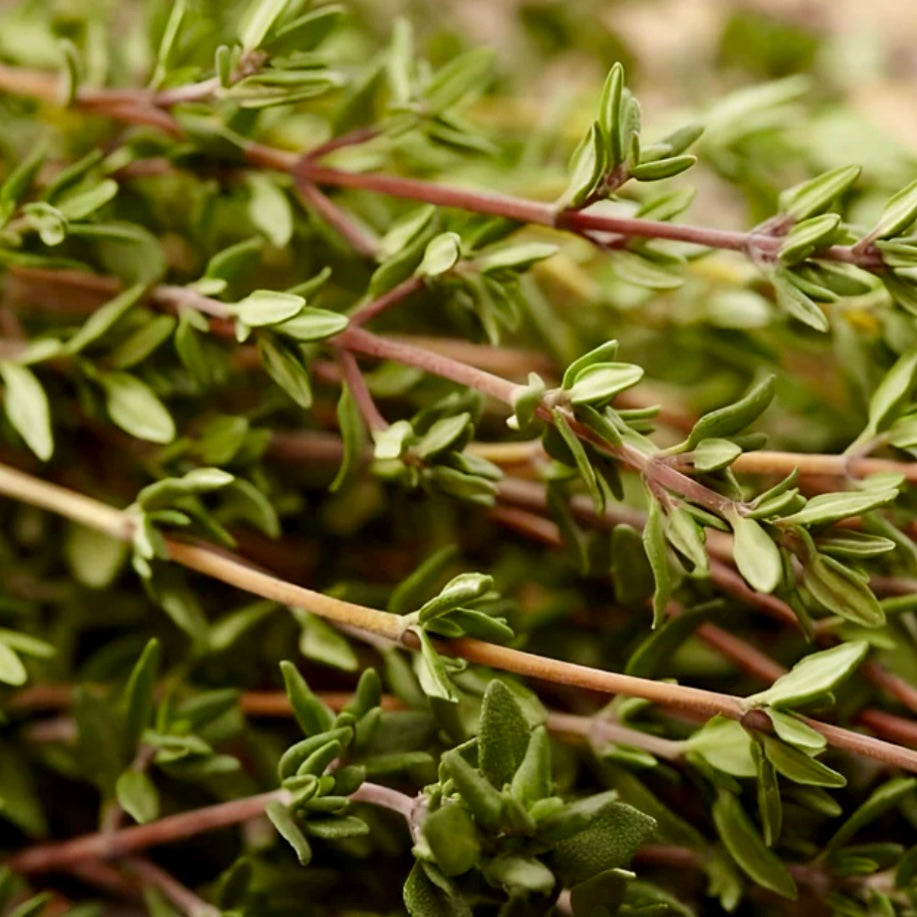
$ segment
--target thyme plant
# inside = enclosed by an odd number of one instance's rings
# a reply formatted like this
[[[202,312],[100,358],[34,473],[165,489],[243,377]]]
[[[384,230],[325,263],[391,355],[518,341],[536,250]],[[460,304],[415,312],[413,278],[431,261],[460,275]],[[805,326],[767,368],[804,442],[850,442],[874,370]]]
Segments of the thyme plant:
[[[917,687],[917,556],[912,482],[917,476],[917,185],[861,173],[857,162],[814,171],[803,147],[783,171],[769,168],[768,145],[782,145],[809,101],[800,78],[764,83],[708,106],[695,122],[648,130],[621,63],[612,63],[578,146],[478,117],[513,88],[492,49],[472,47],[427,56],[407,19],[378,28],[364,8],[290,0],[248,0],[237,7],[180,0],[133,5],[109,28],[91,3],[35,2],[4,12],[1,68],[0,311],[2,578],[0,609],[0,908],[4,915],[113,915],[118,903],[159,915],[394,914],[422,917],[751,913],[917,914]],[[718,176],[768,209],[743,230],[690,218],[693,174]]]

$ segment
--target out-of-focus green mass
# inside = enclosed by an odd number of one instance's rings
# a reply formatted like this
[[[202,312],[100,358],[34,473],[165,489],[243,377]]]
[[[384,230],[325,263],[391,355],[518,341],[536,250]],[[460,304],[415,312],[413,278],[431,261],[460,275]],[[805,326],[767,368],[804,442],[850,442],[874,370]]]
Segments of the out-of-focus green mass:
[[[862,3],[803,0],[465,0],[236,0],[0,0],[0,917],[390,917],[588,917],[740,914],[875,917],[917,915],[917,265],[917,8],[897,0]]]

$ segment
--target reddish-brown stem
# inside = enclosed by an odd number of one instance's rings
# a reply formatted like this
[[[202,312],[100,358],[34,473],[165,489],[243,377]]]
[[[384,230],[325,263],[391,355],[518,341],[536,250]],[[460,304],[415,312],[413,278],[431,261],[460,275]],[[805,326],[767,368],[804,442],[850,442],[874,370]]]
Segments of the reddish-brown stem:
[[[219,917],[221,910],[208,903],[150,860],[143,858],[131,858],[125,862],[126,868],[137,876],[143,884],[157,888],[180,912],[188,917]]]
[[[379,136],[379,131],[375,128],[369,127],[355,129],[337,137],[328,140],[311,149],[304,157],[304,159],[316,160],[328,155],[337,150],[369,142]]]
[[[312,183],[304,179],[297,179],[295,183],[297,192],[306,208],[313,211],[347,241],[356,253],[367,258],[374,258],[379,247],[376,238],[326,196]]]
[[[405,280],[377,298],[354,309],[350,315],[350,321],[351,327],[360,326],[371,320],[392,306],[399,303],[423,288],[424,282],[422,277],[413,276]]]
[[[39,845],[12,856],[5,863],[12,869],[21,873],[37,873],[67,868],[74,864],[88,860],[103,860],[123,857],[151,847],[240,823],[263,814],[266,803],[276,800],[285,801],[288,795],[285,790],[276,790],[166,817],[147,824],[127,827],[114,832],[92,834],[62,842]]]
[[[388,428],[388,423],[378,410],[355,358],[349,350],[341,350],[339,356],[342,374],[354,400],[366,424],[371,431],[379,431]]]
[[[598,232],[633,238],[674,240],[704,247],[741,251],[756,260],[774,260],[782,241],[776,236],[755,231],[745,232],[670,223],[625,216],[610,216],[575,210],[559,210],[555,205],[482,190],[468,189],[394,175],[354,172],[321,166],[318,157],[341,145],[342,137],[336,145],[332,140],[303,156],[249,142],[244,151],[249,164],[291,172],[296,180],[304,180],[313,184],[353,188],[479,213],[491,214],[520,222],[565,229],[580,234]],[[171,134],[181,134],[180,124],[160,106],[166,103],[185,100],[179,88],[158,95],[147,90],[95,90],[83,88],[76,94],[75,104],[102,115],[135,123],[152,124]],[[53,74],[3,66],[0,70],[0,90],[55,102],[58,97],[58,79]],[[856,264],[868,270],[881,270],[881,254],[873,247],[835,245],[819,253],[818,258]],[[203,88],[211,91],[210,80],[185,88],[194,99]],[[357,143],[368,138],[358,135]]]
[[[334,339],[338,345],[381,359],[390,360],[418,368],[476,390],[507,405],[512,405],[522,387],[503,378],[441,355],[388,338],[376,335],[357,327],[349,327]],[[736,506],[733,502],[668,465],[644,454],[628,444],[613,446],[602,440],[572,416],[568,414],[567,421],[576,435],[617,458],[641,473],[654,486],[675,491],[687,499],[720,514],[730,511]],[[541,405],[536,413],[550,423],[554,423],[554,416],[548,407]]]

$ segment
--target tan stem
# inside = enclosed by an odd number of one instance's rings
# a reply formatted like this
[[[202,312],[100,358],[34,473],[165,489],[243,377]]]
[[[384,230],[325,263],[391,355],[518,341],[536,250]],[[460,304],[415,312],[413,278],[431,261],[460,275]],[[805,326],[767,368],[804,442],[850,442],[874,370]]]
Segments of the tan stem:
[[[747,710],[742,698],[688,686],[669,684],[556,660],[470,638],[437,641],[442,652],[505,671],[545,681],[574,686],[604,693],[638,697],[674,709],[710,716],[719,714],[739,720]],[[280,580],[214,548],[165,539],[170,558],[184,566],[266,598],[305,609],[333,621],[400,642],[412,649],[419,649],[419,641],[400,616],[350,603]],[[104,504],[0,465],[0,493],[41,507],[127,540],[132,536],[131,517]],[[833,745],[860,753],[917,772],[917,752],[824,723],[818,725]]]

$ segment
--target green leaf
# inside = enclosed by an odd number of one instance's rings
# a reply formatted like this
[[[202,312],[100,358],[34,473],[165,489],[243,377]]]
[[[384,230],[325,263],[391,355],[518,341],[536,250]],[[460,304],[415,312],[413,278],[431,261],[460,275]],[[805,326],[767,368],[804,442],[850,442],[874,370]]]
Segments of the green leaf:
[[[524,759],[529,744],[530,728],[522,711],[514,696],[502,681],[495,679],[490,682],[483,698],[478,746],[480,767],[483,773],[498,790],[509,783]]]
[[[789,744],[767,735],[762,735],[758,737],[763,746],[764,752],[767,758],[778,772],[788,779],[801,784],[836,788],[845,786],[847,782],[844,776]]]
[[[427,245],[421,262],[414,272],[416,276],[425,277],[436,277],[448,272],[457,264],[461,256],[461,238],[456,232],[446,232],[434,237]]]
[[[576,467],[593,501],[597,512],[604,512],[605,496],[582,442],[572,429],[567,419],[562,411],[556,409],[551,411],[555,427],[573,459]]]
[[[701,755],[707,763],[718,770],[736,777],[744,778],[756,776],[757,772],[752,754],[752,741],[747,731],[736,721],[720,716],[715,716],[700,729],[694,732],[686,742],[686,746],[689,751]]]
[[[109,359],[113,367],[120,370],[127,369],[143,361],[168,339],[176,328],[177,321],[173,316],[165,315],[158,315],[138,329],[111,352]]]
[[[449,62],[437,71],[424,90],[424,97],[429,111],[437,113],[444,111],[468,99],[471,95],[480,93],[486,87],[495,59],[495,53],[492,49],[483,47],[471,50],[452,58]]]
[[[205,493],[225,487],[235,480],[233,474],[214,467],[201,467],[192,470],[179,477],[164,478],[141,489],[137,495],[136,502],[144,511],[150,512],[167,507],[184,497],[196,494]]]
[[[45,159],[46,151],[43,143],[33,147],[29,155],[22,159],[5,178],[0,188],[0,225],[6,222],[15,211],[21,200],[27,192]]]
[[[783,238],[779,252],[779,259],[786,264],[793,264],[807,259],[819,249],[827,247],[835,240],[837,230],[840,224],[840,216],[836,214],[822,214],[796,223],[788,234]]]
[[[907,796],[917,788],[917,778],[896,777],[888,780],[876,789],[849,817],[838,829],[828,842],[824,851],[829,855],[841,847],[868,824],[902,803]]]
[[[123,702],[125,713],[124,724],[126,741],[131,748],[139,741],[143,731],[151,725],[154,702],[154,692],[161,661],[161,653],[159,641],[154,638],[148,641],[140,657],[132,670],[124,689]]]
[[[5,385],[4,398],[4,407],[10,422],[36,456],[43,461],[49,460],[54,448],[48,399],[42,386],[30,369],[11,361],[0,359],[0,377]]]
[[[464,759],[459,751],[454,749],[443,754],[442,762],[463,800],[474,816],[476,822],[487,831],[494,831],[501,822],[502,800],[499,791],[483,775]]]
[[[343,445],[343,458],[337,473],[329,488],[330,492],[335,492],[358,471],[362,463],[366,444],[365,426],[361,413],[348,385],[344,383],[341,388],[341,393],[337,406],[337,418]]]
[[[744,872],[760,885],[771,890],[784,897],[795,899],[797,890],[795,882],[782,861],[768,849],[734,795],[721,789],[713,806],[713,817],[717,831],[730,855]]]
[[[234,310],[238,318],[246,325],[253,327],[276,325],[299,314],[307,302],[303,297],[286,293],[267,290],[257,290],[235,305]]]
[[[83,189],[79,189],[67,195],[56,202],[56,207],[66,220],[71,221],[83,220],[114,198],[119,190],[117,182],[112,179],[105,179],[96,185]]]
[[[447,449],[461,449],[473,430],[472,419],[470,413],[464,412],[454,415],[440,418],[421,436],[413,447],[413,451],[422,459],[427,459]]]
[[[775,386],[775,377],[771,375],[753,387],[742,399],[732,404],[705,414],[697,421],[684,445],[685,450],[691,450],[697,447],[704,439],[729,437],[742,432],[766,410],[774,396]]]
[[[917,181],[913,181],[889,199],[878,222],[866,236],[862,242],[868,242],[897,235],[911,225],[917,217]]]
[[[862,171],[860,166],[853,165],[836,168],[781,192],[779,198],[779,210],[796,221],[803,220],[823,210],[853,185]]]
[[[760,593],[770,593],[774,591],[783,578],[783,567],[779,549],[760,523],[752,519],[735,514],[729,520],[734,532],[733,547],[733,554],[738,570],[751,587]]]
[[[511,789],[513,796],[523,804],[527,806],[538,800],[550,797],[553,788],[550,743],[545,726],[537,726],[532,732],[523,758],[511,779]]]
[[[630,167],[629,174],[638,181],[654,181],[669,178],[679,174],[692,167],[697,161],[697,156],[690,154],[674,156],[643,163]]]
[[[599,122],[611,166],[616,166],[623,160],[624,156],[620,146],[620,128],[622,99],[625,77],[623,65],[617,61],[611,68],[602,89],[599,105]]]
[[[280,664],[287,694],[293,708],[294,715],[304,733],[309,736],[325,732],[333,727],[334,719],[332,712],[311,690],[298,669],[291,662],[284,660]]]
[[[641,845],[651,837],[656,827],[655,820],[631,806],[620,802],[603,800],[605,793],[596,797],[600,802],[598,809],[578,832],[557,844],[550,859],[551,866],[565,885],[575,885],[611,868],[626,867]]]
[[[774,286],[778,305],[781,309],[792,317],[814,329],[821,332],[826,332],[830,326],[824,312],[799,287],[795,282],[795,276],[792,272],[785,270],[777,270],[770,276]]]
[[[301,865],[308,865],[311,859],[311,848],[303,832],[295,820],[289,808],[280,801],[269,801],[265,807],[265,812],[277,831],[292,847]]]
[[[424,820],[422,828],[424,836],[436,861],[437,865],[446,876],[453,876],[463,874],[476,865],[481,854],[482,842],[480,835],[466,809],[455,803],[445,805],[431,814]]]
[[[633,285],[650,289],[663,291],[677,289],[685,282],[681,274],[674,271],[668,266],[637,252],[622,250],[614,250],[611,254],[611,263],[616,274],[624,281]]]
[[[491,880],[499,883],[512,895],[515,890],[529,891],[544,895],[548,895],[554,887],[556,881],[553,873],[545,865],[535,858],[508,854],[502,854],[489,861],[486,867],[486,873]]]
[[[370,833],[370,828],[363,820],[355,816],[335,816],[337,817],[319,818],[311,817],[304,825],[304,829],[308,834],[325,839],[340,839],[364,836]]]
[[[256,237],[252,237],[224,248],[211,257],[207,264],[203,278],[222,280],[228,283],[237,279],[255,264],[264,246],[263,239]]]
[[[25,684],[28,678],[26,669],[19,657],[4,640],[0,639],[0,683],[18,686]]]
[[[99,380],[105,390],[106,408],[112,421],[126,432],[141,439],[158,443],[170,443],[175,437],[176,431],[173,419],[166,408],[149,387],[137,377],[122,372],[112,372],[99,375]]]
[[[384,262],[399,255],[417,241],[425,238],[428,230],[432,227],[436,217],[436,208],[432,205],[424,205],[411,211],[393,224],[379,242],[378,255],[379,260]]]
[[[643,378],[644,372],[642,367],[626,363],[594,363],[579,371],[568,391],[568,396],[572,404],[603,404],[620,392],[635,385]]]
[[[270,377],[302,408],[309,409],[312,403],[312,393],[308,371],[303,357],[299,349],[281,340],[271,340],[260,336],[257,345],[264,368]]]
[[[117,781],[115,788],[116,798],[122,809],[140,825],[154,820],[159,816],[160,806],[159,795],[155,786],[147,773],[132,766],[123,771]]]
[[[867,584],[862,578],[834,558],[815,551],[804,559],[802,580],[809,592],[816,601],[830,611],[846,619],[866,627],[881,627],[886,621],[884,610]]]
[[[573,917],[591,917],[595,915],[614,914],[620,906],[632,874],[620,869],[611,869],[598,874],[591,878],[574,886],[570,891],[570,905]],[[654,909],[649,913],[657,913]]]
[[[552,256],[559,250],[558,246],[549,243],[537,242],[525,242],[501,247],[494,250],[489,250],[475,258],[475,265],[482,274],[493,273],[503,271],[523,272],[536,263]]]
[[[809,726],[795,714],[781,711],[776,709],[768,709],[767,712],[777,736],[785,742],[810,754],[820,752],[826,747],[827,741],[825,737]]]
[[[342,748],[351,744],[355,731],[350,727],[337,727],[310,736],[292,745],[282,754],[278,763],[277,770],[279,779],[283,781],[299,773],[303,774],[303,765],[310,767],[310,758],[313,766],[318,759],[312,757],[318,752],[322,752],[322,756],[327,756],[327,749],[333,747]]]
[[[668,541],[675,549],[693,565],[693,575],[706,576],[709,571],[709,560],[705,546],[705,538],[704,531],[691,514],[681,506],[676,506],[669,510],[665,520],[665,533]]]
[[[349,322],[347,316],[339,313],[307,306],[303,308],[293,317],[274,326],[275,331],[302,342],[312,342],[326,339],[334,336],[345,330]]]
[[[693,451],[693,462],[695,470],[706,473],[719,470],[731,464],[743,452],[742,447],[730,440],[719,438],[709,438],[701,441]]]
[[[417,674],[422,688],[428,697],[435,697],[453,703],[458,703],[459,697],[447,673],[444,663],[435,648],[429,636],[422,630],[417,631],[420,644],[421,655],[417,660]]]
[[[893,502],[898,496],[896,488],[870,491],[854,491],[820,494],[810,498],[803,509],[777,521],[779,525],[802,525],[806,526],[821,525],[859,515],[886,504]]]
[[[867,426],[851,447],[851,449],[862,443],[871,440],[877,433],[887,429],[902,412],[909,400],[917,380],[917,347],[912,347],[900,356],[876,388],[870,400]]]
[[[309,50],[319,45],[331,34],[345,13],[344,7],[336,4],[327,4],[312,10],[287,22],[285,22],[262,42],[262,47],[268,49],[275,55]]]
[[[79,330],[65,345],[65,352],[71,355],[81,352],[104,336],[146,293],[145,285],[137,284],[125,290],[94,311]]]
[[[289,244],[293,233],[293,212],[288,196],[269,176],[257,173],[251,173],[246,178],[251,191],[248,203],[248,216],[256,228],[261,232],[275,248],[283,248]],[[247,324],[255,324],[250,322],[243,318]]]
[[[565,371],[562,380],[562,388],[567,391],[573,386],[578,376],[585,370],[594,365],[613,361],[618,349],[618,342],[614,340],[609,340],[579,357],[570,364]]]
[[[773,706],[779,708],[799,706],[830,691],[850,675],[863,660],[870,649],[866,641],[853,641],[840,644],[832,648],[808,655],[794,665],[790,671],[776,680],[768,690],[746,697],[746,702],[750,707]]]
[[[463,573],[456,576],[445,585],[438,595],[428,601],[417,611],[418,621],[423,624],[437,617],[445,614],[465,604],[472,603],[486,595],[493,587],[493,578],[487,575],[476,573]]]
[[[359,666],[356,655],[346,638],[325,621],[313,614],[301,611],[296,617],[302,628],[299,643],[299,650],[306,657],[344,671],[356,671]]]
[[[653,596],[653,620],[652,625],[654,629],[665,619],[666,609],[672,590],[671,575],[666,547],[664,514],[661,506],[657,500],[650,496],[646,522],[643,532],[642,541],[653,576],[655,586]]]
[[[429,556],[405,579],[395,588],[387,604],[388,611],[398,614],[405,614],[419,607],[422,603],[423,599],[441,580],[458,555],[458,548],[454,545],[448,545]]]
[[[774,766],[765,756],[759,743],[755,741],[751,747],[757,773],[757,793],[758,809],[763,829],[764,840],[767,847],[773,847],[780,838],[783,821],[783,810],[779,786]]]
[[[562,208],[575,208],[581,206],[597,187],[605,172],[606,164],[605,144],[599,123],[594,123],[590,128],[572,155],[569,167],[570,176],[567,187],[560,199],[558,206]]]
[[[238,25],[238,35],[244,51],[248,52],[260,47],[271,29],[283,15],[290,0],[249,0],[249,4],[243,12]]]
[[[443,877],[441,883],[435,883],[428,877],[427,870],[418,860],[413,866],[404,884],[403,897],[406,909],[410,917],[472,917],[472,910],[461,895],[451,892],[450,886],[442,887],[449,880]]]

